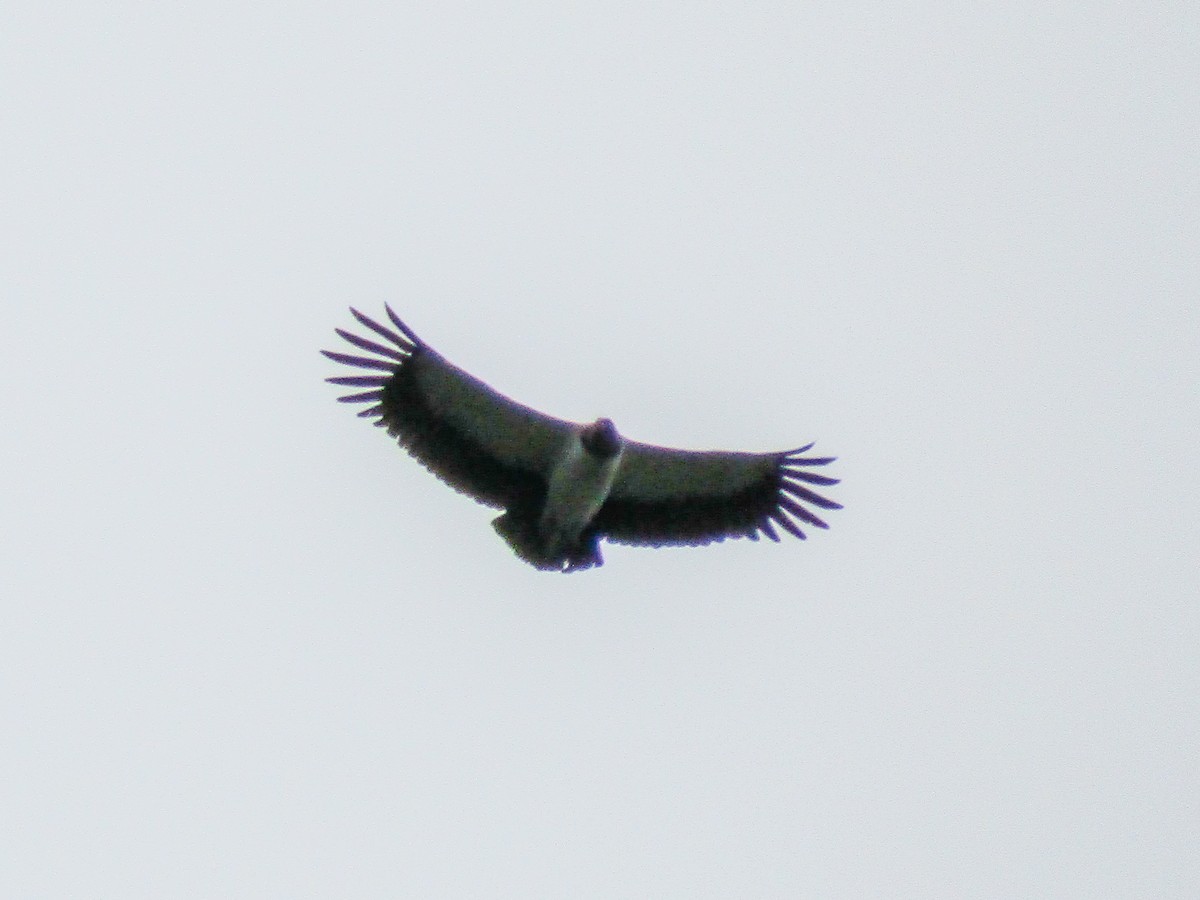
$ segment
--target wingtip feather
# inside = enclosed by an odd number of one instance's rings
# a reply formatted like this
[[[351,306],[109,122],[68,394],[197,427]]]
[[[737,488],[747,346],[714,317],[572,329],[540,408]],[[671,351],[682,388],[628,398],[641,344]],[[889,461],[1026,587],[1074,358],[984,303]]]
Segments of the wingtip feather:
[[[382,400],[383,392],[379,390],[373,390],[364,392],[339,396],[336,401],[344,403],[356,403]]]
[[[809,510],[801,505],[791,498],[786,496],[781,496],[778,501],[779,507],[792,515],[813,526],[828,529],[829,525]]]
[[[366,339],[340,328],[335,328],[335,332],[346,341],[355,346],[367,351],[372,352],[401,363],[405,361],[408,357],[400,351]]]
[[[341,386],[372,387],[382,387],[388,384],[391,378],[383,376],[334,376],[323,379],[329,383]]]
[[[328,358],[336,362],[346,365],[392,372],[396,371],[398,367],[396,363],[378,359],[322,350],[321,352]]]
[[[841,509],[841,505],[801,485],[785,480],[780,486],[780,491],[799,499],[825,509]]]
[[[759,523],[758,527],[770,540],[776,543],[780,542],[779,536],[772,525],[770,518],[765,518]]]
[[[784,481],[791,481],[796,480],[821,486],[832,486],[840,483],[840,479],[809,472],[805,470],[784,467],[782,470],[784,474]]]
[[[771,518],[778,524],[795,537],[801,540],[806,540],[807,536],[786,513],[781,510],[777,510],[772,514]]]
[[[418,336],[406,325],[392,309],[389,304],[385,303],[385,309],[390,319],[402,333],[406,336],[417,346],[421,346],[422,342]]]
[[[415,345],[410,341],[375,321],[351,306],[349,311],[361,324],[398,346],[404,352],[410,354],[415,351]]]

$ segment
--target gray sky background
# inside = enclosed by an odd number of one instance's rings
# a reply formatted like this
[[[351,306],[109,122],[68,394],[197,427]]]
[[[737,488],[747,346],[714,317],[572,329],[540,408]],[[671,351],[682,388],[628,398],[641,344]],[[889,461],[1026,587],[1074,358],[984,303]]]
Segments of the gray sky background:
[[[7,897],[1200,897],[1200,621],[1197,572],[1200,412],[1200,15],[1195,4],[787,4],[15,3],[1,28],[5,424],[0,440],[0,704],[0,893]],[[491,512],[449,491],[334,399],[322,357],[352,304],[374,315],[386,300],[449,358],[525,402],[573,420],[608,415],[632,438],[695,448],[784,449],[810,440],[839,458],[832,529],[808,540],[654,552],[609,546],[603,570],[564,578],[520,565],[488,527]]]

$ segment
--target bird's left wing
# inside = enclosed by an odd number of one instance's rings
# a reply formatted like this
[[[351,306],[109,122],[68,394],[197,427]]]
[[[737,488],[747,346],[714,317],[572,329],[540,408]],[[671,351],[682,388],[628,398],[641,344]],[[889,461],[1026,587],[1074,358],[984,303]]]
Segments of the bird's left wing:
[[[678,450],[628,441],[625,446],[618,474],[610,494],[592,522],[596,532],[617,543],[654,546],[674,544],[699,545],[730,538],[747,537],[756,540],[761,532],[774,541],[780,540],[775,525],[803,540],[806,536],[799,524],[825,528],[829,526],[809,508],[838,509],[842,506],[817,493],[811,486],[831,486],[839,481],[809,470],[830,464],[835,458],[804,456],[813,444],[791,451],[764,453]]]
[[[371,372],[326,379],[336,384],[360,389],[338,398],[343,402],[370,404],[358,415],[376,419],[375,424],[385,428],[422,464],[449,485],[487,505],[504,508],[518,502],[534,502],[545,490],[545,483],[556,456],[573,435],[575,426],[517,403],[446,360],[424,342],[386,306],[387,314],[398,333],[351,308],[359,323],[388,342],[384,345],[338,328],[336,332],[350,344],[373,355],[361,356],[322,350],[323,354],[336,362]]]

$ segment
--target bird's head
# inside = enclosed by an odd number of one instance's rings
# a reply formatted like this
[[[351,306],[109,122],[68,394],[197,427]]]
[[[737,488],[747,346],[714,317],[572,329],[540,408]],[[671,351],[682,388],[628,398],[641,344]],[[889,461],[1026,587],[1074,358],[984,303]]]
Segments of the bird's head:
[[[585,451],[591,456],[602,460],[612,458],[620,452],[622,445],[622,439],[611,419],[599,418],[593,423],[584,427],[580,434],[580,441]]]

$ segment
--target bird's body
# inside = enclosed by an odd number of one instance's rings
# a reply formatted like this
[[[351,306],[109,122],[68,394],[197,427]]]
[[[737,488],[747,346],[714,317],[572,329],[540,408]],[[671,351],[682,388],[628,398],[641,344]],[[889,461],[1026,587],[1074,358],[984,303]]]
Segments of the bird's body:
[[[367,389],[338,399],[373,404],[359,415],[376,418],[411,454],[448,484],[482,503],[506,510],[492,524],[519,557],[539,569],[569,572],[601,565],[600,538],[638,545],[702,544],[738,536],[757,540],[760,533],[778,542],[777,526],[802,539],[806,536],[795,520],[823,528],[828,526],[800,501],[825,509],[841,508],[808,486],[837,484],[837,480],[807,470],[833,462],[831,457],[802,457],[811,446],[773,454],[677,450],[625,440],[608,418],[584,426],[547,416],[511,400],[444,359],[420,340],[388,307],[386,312],[400,334],[351,309],[358,322],[390,342],[386,346],[339,329],[344,340],[375,355],[366,357],[321,351],[335,362],[388,374],[337,376],[329,382]]]
[[[621,458],[620,440],[608,419],[600,421],[580,431],[580,436],[591,430],[608,429],[611,436],[607,442],[588,441],[573,434],[568,441],[561,459],[551,473],[544,506],[539,519],[539,529],[544,546],[544,557],[552,561],[572,551],[578,544],[580,535],[602,506],[612,487]]]

